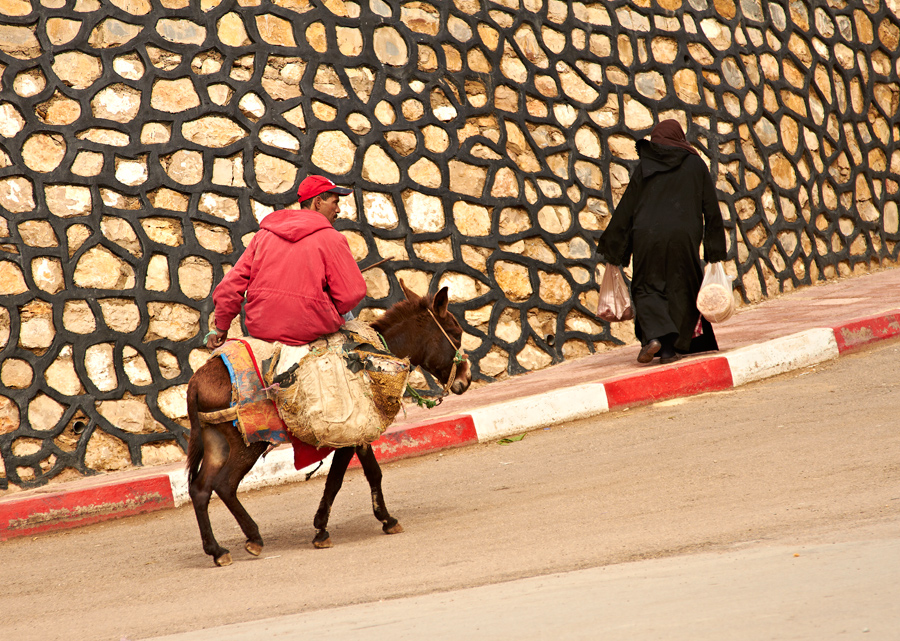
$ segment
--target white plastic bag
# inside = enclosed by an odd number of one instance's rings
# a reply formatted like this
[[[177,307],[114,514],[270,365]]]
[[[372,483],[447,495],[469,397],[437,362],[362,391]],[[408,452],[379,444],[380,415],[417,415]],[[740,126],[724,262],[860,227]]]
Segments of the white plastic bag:
[[[718,323],[728,320],[733,314],[735,310],[734,299],[732,293],[733,289],[731,281],[727,276],[722,262],[708,263],[705,268],[703,280],[697,298],[697,308],[710,323]]]
[[[633,310],[628,287],[621,272],[620,268],[614,265],[607,265],[600,285],[598,309],[596,315],[603,320],[610,322],[624,321],[634,319]]]

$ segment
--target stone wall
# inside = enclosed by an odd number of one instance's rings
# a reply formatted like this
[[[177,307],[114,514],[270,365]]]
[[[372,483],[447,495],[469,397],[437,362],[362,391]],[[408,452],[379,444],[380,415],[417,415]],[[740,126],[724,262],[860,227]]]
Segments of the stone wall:
[[[210,327],[212,287],[238,258],[264,215],[293,203],[299,180],[314,171],[357,188],[337,222],[363,267],[388,257],[391,262],[365,273],[369,295],[358,312],[369,319],[400,298],[399,277],[422,294],[447,284],[480,380],[494,380],[629,341],[628,326],[597,321],[594,242],[623,191],[636,158],[633,142],[664,117],[681,120],[715,175],[729,240],[730,270],[740,300],[752,301],[800,286],[897,261],[900,129],[897,125],[900,23],[899,0],[803,2],[748,0],[621,0],[601,3],[524,0],[399,1],[395,0],[0,0],[0,489],[31,486],[98,471],[180,460],[187,440],[185,389],[191,372],[209,357],[201,342]]]

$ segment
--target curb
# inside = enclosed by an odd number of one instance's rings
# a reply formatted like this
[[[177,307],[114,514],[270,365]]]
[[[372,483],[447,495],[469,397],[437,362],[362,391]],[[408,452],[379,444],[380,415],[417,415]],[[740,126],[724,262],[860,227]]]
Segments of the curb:
[[[417,456],[443,449],[488,442],[551,425],[672,398],[725,390],[833,359],[877,342],[900,337],[900,310],[893,310],[836,326],[811,329],[714,356],[593,383],[583,384],[474,409],[468,414],[453,415],[387,430],[373,445],[378,460],[382,462]],[[164,471],[117,475],[111,481],[93,476],[84,485],[54,490],[38,488],[0,500],[0,541],[28,536],[184,505],[190,501],[185,470],[180,464]],[[330,457],[325,459],[323,466],[294,470],[292,449],[279,447],[258,462],[241,483],[241,491],[305,480],[308,476],[328,473]],[[360,465],[354,458],[352,466]]]

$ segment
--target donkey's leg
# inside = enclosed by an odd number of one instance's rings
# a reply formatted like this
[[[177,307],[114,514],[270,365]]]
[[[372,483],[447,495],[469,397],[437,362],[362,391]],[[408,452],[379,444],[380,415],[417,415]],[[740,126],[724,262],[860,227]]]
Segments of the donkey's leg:
[[[240,482],[269,445],[265,442],[256,442],[247,447],[237,430],[232,428],[226,431],[226,435],[230,448],[230,454],[222,472],[217,479],[214,489],[236,520],[247,539],[245,545],[245,549],[254,556],[258,556],[263,548],[263,543],[258,526],[237,498],[237,489]]]
[[[208,508],[213,489],[219,477],[228,458],[229,452],[228,442],[223,435],[211,426],[204,426],[201,435],[203,446],[203,457],[198,471],[190,485],[189,492],[199,526],[204,552],[213,557],[216,565],[221,566],[229,565],[232,561],[229,551],[219,545],[214,536],[209,517]]]
[[[335,450],[329,472],[327,476],[324,493],[314,519],[314,526],[317,531],[312,544],[317,548],[328,548],[333,546],[326,528],[334,500],[342,485],[347,468],[355,451],[353,447],[348,447]]]
[[[387,534],[395,534],[403,532],[402,526],[389,514],[385,504],[382,488],[382,472],[371,445],[363,445],[356,448],[356,453],[362,465],[364,473],[370,487],[373,509],[376,518],[383,523],[383,531]]]

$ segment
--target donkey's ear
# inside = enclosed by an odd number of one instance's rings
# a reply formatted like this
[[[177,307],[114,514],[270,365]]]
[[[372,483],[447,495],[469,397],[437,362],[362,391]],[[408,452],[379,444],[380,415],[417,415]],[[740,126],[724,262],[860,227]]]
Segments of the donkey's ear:
[[[438,291],[433,300],[433,306],[436,313],[441,316],[446,314],[449,302],[448,287],[446,286]]]
[[[398,279],[401,288],[407,300],[412,303],[415,303],[421,298],[411,290],[406,287],[402,279]]]

